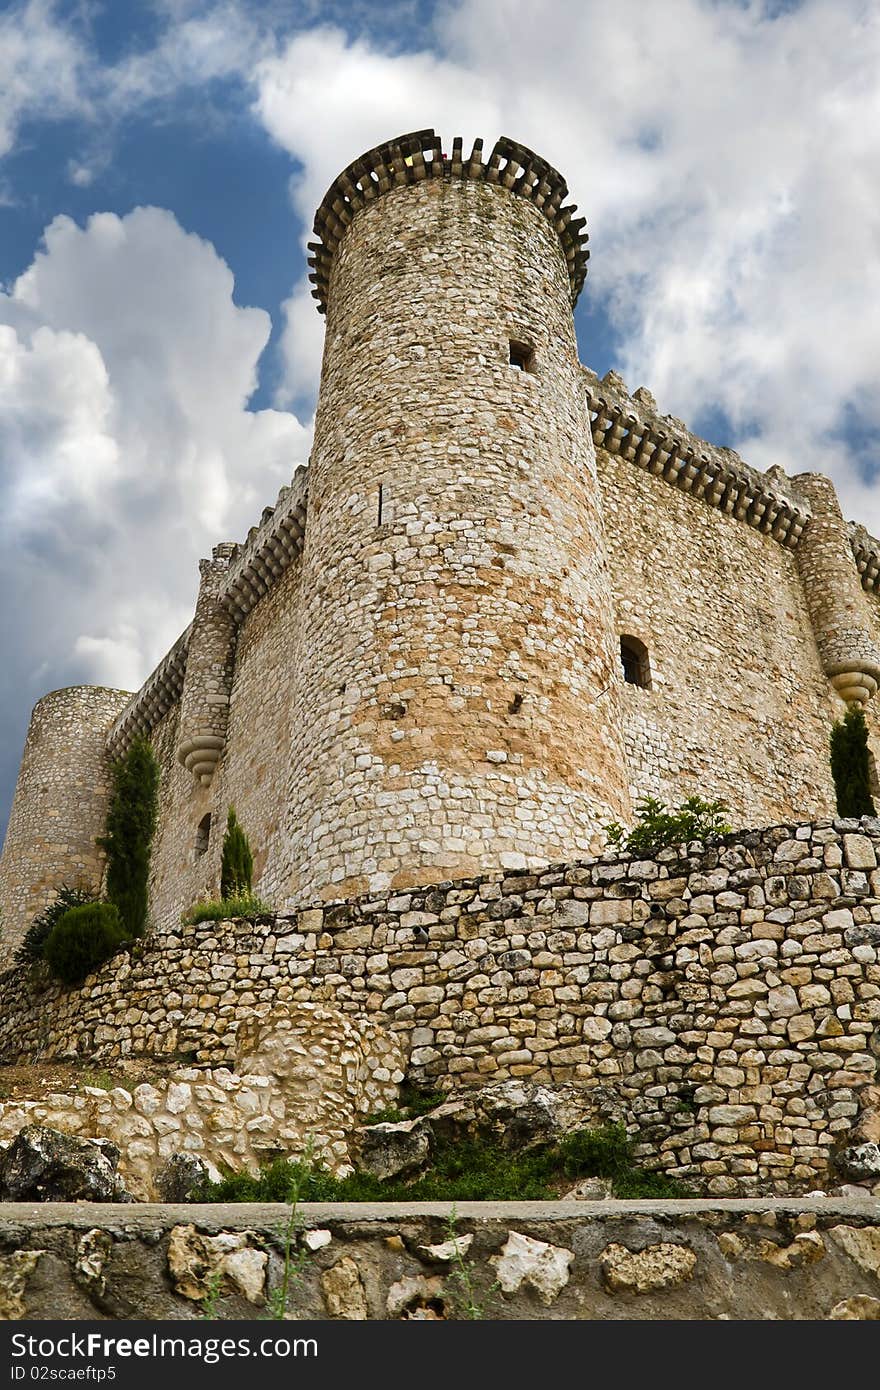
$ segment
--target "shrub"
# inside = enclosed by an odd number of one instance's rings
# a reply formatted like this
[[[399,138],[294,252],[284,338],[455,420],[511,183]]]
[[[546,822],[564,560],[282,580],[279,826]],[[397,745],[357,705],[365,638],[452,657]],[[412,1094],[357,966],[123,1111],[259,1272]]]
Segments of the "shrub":
[[[145,926],[148,906],[147,889],[152,838],[156,828],[159,769],[149,742],[141,736],[133,740],[127,754],[114,765],[112,794],[107,818],[106,835],[97,842],[107,852],[107,899],[117,907],[122,924],[129,938],[141,936]]]
[[[227,901],[250,896],[252,884],[253,860],[247,836],[237,820],[234,808],[230,806],[228,810],[227,824],[222,847],[221,870],[221,899]]]
[[[109,903],[93,902],[70,908],[56,923],[45,942],[44,957],[56,978],[69,985],[81,983],[91,972],[111,956],[127,937],[116,906]]]
[[[692,1195],[686,1187],[663,1175],[642,1170],[634,1164],[631,1144],[622,1125],[605,1125],[600,1129],[575,1132],[556,1144],[514,1153],[493,1144],[471,1139],[446,1140],[435,1144],[431,1168],[421,1176],[381,1180],[360,1172],[339,1180],[307,1160],[278,1159],[261,1169],[258,1178],[245,1173],[232,1173],[216,1184],[207,1184],[194,1200],[217,1202],[283,1202],[293,1180],[302,1201],[447,1201],[470,1200],[552,1200],[575,1179],[589,1176],[608,1177],[617,1197],[684,1197]]]
[[[842,817],[874,816],[875,808],[870,789],[870,756],[868,746],[868,729],[861,706],[849,706],[842,720],[833,723],[830,739],[831,769],[835,787],[837,812]]]
[[[206,921],[219,921],[242,917],[250,917],[272,913],[271,905],[258,897],[249,894],[229,899],[198,902],[182,915],[181,921],[185,924],[195,924]]]
[[[684,801],[677,809],[668,809],[659,799],[647,797],[636,806],[636,825],[628,833],[620,823],[614,822],[605,826],[608,841],[613,847],[627,853],[650,856],[663,848],[677,846],[692,840],[705,840],[710,837],[729,833],[732,828],[725,819],[729,809],[723,801],[705,801],[696,795]]]
[[[97,901],[95,895],[84,887],[72,887],[65,885],[59,890],[56,900],[34,918],[16,952],[15,963],[32,965],[43,959],[45,943],[49,935],[59,920],[72,908]]]

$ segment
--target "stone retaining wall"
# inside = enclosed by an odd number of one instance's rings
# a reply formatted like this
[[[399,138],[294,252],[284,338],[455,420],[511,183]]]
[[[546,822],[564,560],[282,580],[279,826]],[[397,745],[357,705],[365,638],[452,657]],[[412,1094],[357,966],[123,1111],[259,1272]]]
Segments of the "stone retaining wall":
[[[875,1202],[820,1200],[796,1202],[462,1203],[452,1212],[446,1204],[304,1205],[296,1241],[302,1256],[287,1310],[292,1319],[386,1320],[483,1318],[488,1320],[801,1319],[863,1320],[880,1317],[880,1216]],[[0,1205],[0,1319],[189,1319],[203,1316],[205,1295],[217,1289],[216,1317],[224,1321],[263,1318],[266,1301],[281,1285],[287,1208],[278,1206],[154,1206],[141,1208],[55,1204],[47,1207]],[[460,1263],[451,1265],[450,1229]]]
[[[328,1003],[357,1018],[374,1018],[399,1037],[413,1080],[452,1092],[510,1078],[579,1085],[593,1097],[596,1120],[622,1117],[639,1138],[641,1158],[713,1194],[810,1190],[829,1180],[832,1155],[863,1128],[877,1102],[880,1001],[880,820],[827,821],[731,835],[715,847],[661,852],[655,860],[602,859],[304,910],[288,917],[214,924],[158,934],[108,963],[77,992],[36,986],[19,970],[0,981],[0,1056],[170,1057],[216,1066],[232,1060],[238,1026],[284,1002]]]

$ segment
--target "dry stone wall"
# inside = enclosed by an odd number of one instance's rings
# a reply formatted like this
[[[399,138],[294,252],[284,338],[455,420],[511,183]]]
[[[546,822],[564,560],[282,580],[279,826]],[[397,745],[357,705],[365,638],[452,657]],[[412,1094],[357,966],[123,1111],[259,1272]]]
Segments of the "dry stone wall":
[[[258,1172],[260,1165],[281,1154],[302,1153],[308,1145],[316,1160],[338,1175],[351,1171],[349,1137],[366,1116],[393,1103],[404,1075],[400,1043],[376,1019],[355,1019],[323,1004],[276,1005],[265,1018],[245,1025],[237,1034],[235,1068],[176,1068],[163,1083],[104,1089],[89,1085],[76,1094],[57,1093],[35,1101],[0,1101],[0,1147],[14,1139],[24,1125],[44,1125],[78,1137],[109,1139],[120,1150],[119,1171],[127,1190],[140,1201],[157,1198],[156,1179],[171,1154],[191,1154],[204,1161],[215,1179],[228,1169]]]
[[[263,920],[203,925],[159,933],[108,963],[77,992],[37,986],[20,970],[4,976],[0,998],[0,1056],[189,1057],[201,1065],[225,1065],[236,1055],[238,1029],[283,1003],[322,1003],[358,1019],[374,1019],[398,1037],[412,1080],[454,1092],[509,1078],[578,1085],[590,1097],[596,1120],[623,1118],[639,1139],[641,1159],[714,1194],[808,1190],[830,1180],[833,1158],[877,1103],[880,1006],[880,820],[778,826],[643,860],[605,857],[536,872],[464,880],[391,896],[358,899]]]

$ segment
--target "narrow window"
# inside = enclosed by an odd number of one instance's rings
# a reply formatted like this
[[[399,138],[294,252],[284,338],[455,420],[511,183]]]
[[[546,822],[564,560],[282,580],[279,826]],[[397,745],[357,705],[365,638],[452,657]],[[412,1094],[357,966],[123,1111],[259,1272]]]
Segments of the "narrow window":
[[[626,683],[648,689],[651,685],[650,667],[647,647],[637,638],[623,634],[620,639],[620,656],[624,679]]]
[[[874,799],[880,799],[880,776],[878,776],[878,770],[877,763],[874,752],[869,748],[868,753],[869,775],[869,791]]]
[[[196,857],[200,857],[207,852],[209,845],[211,822],[211,814],[207,813],[199,823],[196,834],[195,847]]]
[[[535,369],[535,352],[533,346],[520,341],[510,340],[509,345],[509,362],[511,366],[520,371],[532,373]]]
[[[378,500],[377,523],[378,525],[382,525],[383,519],[383,485],[381,482],[378,487]]]

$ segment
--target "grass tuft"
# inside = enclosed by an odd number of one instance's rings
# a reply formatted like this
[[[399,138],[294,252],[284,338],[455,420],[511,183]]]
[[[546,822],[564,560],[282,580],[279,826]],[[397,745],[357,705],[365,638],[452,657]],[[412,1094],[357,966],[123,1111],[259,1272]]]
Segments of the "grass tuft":
[[[249,894],[234,898],[198,902],[182,915],[181,920],[184,925],[192,925],[207,921],[219,921],[270,914],[273,910],[270,904],[255,896]]]

